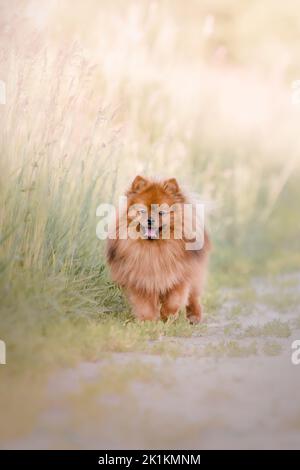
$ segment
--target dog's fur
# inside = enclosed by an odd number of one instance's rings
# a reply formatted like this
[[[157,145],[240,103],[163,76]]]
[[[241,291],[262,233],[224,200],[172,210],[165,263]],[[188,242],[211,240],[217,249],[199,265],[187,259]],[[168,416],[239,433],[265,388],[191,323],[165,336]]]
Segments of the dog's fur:
[[[209,252],[211,246],[206,230],[204,234],[204,244],[200,250],[186,250],[184,239],[175,239],[172,232],[174,219],[170,217],[170,239],[164,239],[160,236],[156,239],[143,238],[135,239],[120,239],[118,235],[120,230],[120,218],[117,218],[117,239],[109,239],[107,246],[107,258],[112,274],[113,280],[123,287],[132,306],[135,316],[141,320],[166,320],[177,315],[180,308],[186,306],[187,317],[194,324],[201,320],[201,306],[199,301],[202,291]],[[135,204],[143,204],[150,212],[151,204],[161,204],[165,203],[169,205],[176,203],[182,204],[190,202],[180,189],[176,179],[172,178],[162,182],[157,182],[137,175],[126,195],[128,199],[128,208]],[[161,234],[162,223],[160,216],[159,229]],[[132,220],[128,209],[128,221]],[[142,220],[139,227],[143,228]]]

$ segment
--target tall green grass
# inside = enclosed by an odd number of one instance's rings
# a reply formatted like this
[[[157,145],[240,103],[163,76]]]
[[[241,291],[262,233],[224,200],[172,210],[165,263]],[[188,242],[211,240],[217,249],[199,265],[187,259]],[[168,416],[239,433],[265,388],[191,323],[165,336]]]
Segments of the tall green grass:
[[[137,326],[133,333],[129,311],[120,291],[109,279],[103,255],[103,243],[96,238],[96,208],[102,202],[113,202],[137,173],[174,176],[202,195],[208,203],[208,222],[214,245],[208,299],[224,285],[245,281],[251,274],[297,269],[299,261],[299,237],[295,226],[299,196],[299,109],[291,105],[291,80],[298,78],[299,65],[293,36],[294,20],[287,27],[286,18],[300,18],[294,2],[287,2],[284,12],[277,1],[272,13],[272,28],[268,16],[268,1],[260,11],[261,2],[255,1],[245,7],[238,1],[189,2],[189,9],[180,1],[146,2],[95,2],[91,0],[49,9],[46,18],[39,15],[47,6],[38,4],[13,16],[11,8],[2,6],[6,27],[1,34],[2,79],[7,86],[7,104],[1,107],[0,180],[1,209],[0,263],[0,337],[7,342],[9,371],[33,364],[41,366],[66,363],[75,358],[95,358],[102,351],[135,348],[139,337],[149,334],[146,326]],[[214,17],[214,30],[206,30]],[[254,26],[260,20],[258,33]]]

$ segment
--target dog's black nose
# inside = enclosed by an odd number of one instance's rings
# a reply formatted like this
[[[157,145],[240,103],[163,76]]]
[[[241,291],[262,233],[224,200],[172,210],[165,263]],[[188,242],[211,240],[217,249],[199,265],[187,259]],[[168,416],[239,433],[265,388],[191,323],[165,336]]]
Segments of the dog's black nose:
[[[148,218],[148,227],[152,227],[150,226],[154,224],[154,220],[152,218]]]

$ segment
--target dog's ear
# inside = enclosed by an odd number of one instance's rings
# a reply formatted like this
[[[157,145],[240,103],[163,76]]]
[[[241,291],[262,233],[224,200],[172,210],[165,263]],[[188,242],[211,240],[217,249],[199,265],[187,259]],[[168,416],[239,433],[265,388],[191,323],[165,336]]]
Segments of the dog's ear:
[[[146,179],[141,176],[137,175],[139,176],[136,176],[131,185],[129,192],[132,193],[137,193],[141,191],[147,186],[148,182]]]
[[[174,178],[172,178],[165,181],[164,180],[163,186],[164,190],[172,194],[175,194],[179,192],[180,191],[178,183],[176,179]]]

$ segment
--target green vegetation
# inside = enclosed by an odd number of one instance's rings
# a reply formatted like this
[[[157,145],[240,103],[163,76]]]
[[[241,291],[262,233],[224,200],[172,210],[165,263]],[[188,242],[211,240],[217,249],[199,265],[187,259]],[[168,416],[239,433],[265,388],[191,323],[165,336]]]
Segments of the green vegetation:
[[[264,304],[278,312],[283,313],[293,311],[299,307],[300,301],[300,293],[296,289],[291,292],[288,290],[284,290],[279,284],[278,289],[275,293],[273,292],[263,295],[260,300]]]
[[[104,260],[104,243],[96,238],[96,208],[102,202],[115,202],[135,174],[174,176],[208,200],[208,223],[214,246],[209,279],[204,301],[206,319],[216,319],[222,303],[221,289],[229,286],[244,287],[253,275],[275,274],[300,268],[300,238],[294,227],[299,213],[299,115],[291,107],[291,81],[300,76],[299,50],[294,39],[298,35],[299,9],[295,2],[254,1],[243,4],[240,0],[210,1],[189,0],[189,8],[181,1],[139,2],[106,1],[64,2],[45,12],[45,29],[39,25],[39,5],[34,6],[35,14],[29,15],[26,8],[12,0],[10,9],[0,5],[2,22],[10,26],[1,30],[2,79],[7,86],[7,104],[1,107],[0,174],[0,338],[6,341],[8,365],[0,371],[0,395],[20,375],[29,382],[59,367],[72,365],[81,360],[96,360],[114,351],[148,351],[149,341],[164,336],[185,336],[205,334],[205,326],[191,327],[182,315],[176,323],[139,324],[133,319],[122,293],[110,280]],[[255,344],[245,347],[234,341],[206,349],[207,354],[247,355],[256,353]],[[289,325],[273,321],[261,328],[251,327],[245,332],[249,336],[290,336]],[[255,302],[254,290],[246,288],[231,311],[234,322],[250,311]],[[167,346],[156,344],[152,353],[168,354]],[[284,310],[289,299],[273,306]],[[210,21],[214,25],[211,33],[207,29]],[[268,19],[272,7],[272,23]],[[15,32],[12,44],[11,27]]]
[[[291,334],[291,330],[287,322],[282,322],[279,320],[274,320],[264,324],[263,326],[251,326],[246,329],[244,333],[245,337],[271,336],[282,338],[288,338]]]
[[[266,355],[271,356],[276,356],[280,354],[282,350],[282,348],[280,344],[273,342],[266,342],[263,347],[263,351]]]
[[[205,347],[203,355],[206,356],[214,356],[218,357],[222,356],[237,357],[247,357],[251,355],[257,355],[257,347],[256,342],[251,342],[253,343],[247,345],[241,344],[237,341],[230,340],[232,341],[225,341],[218,343],[220,344],[215,344],[209,345]]]

